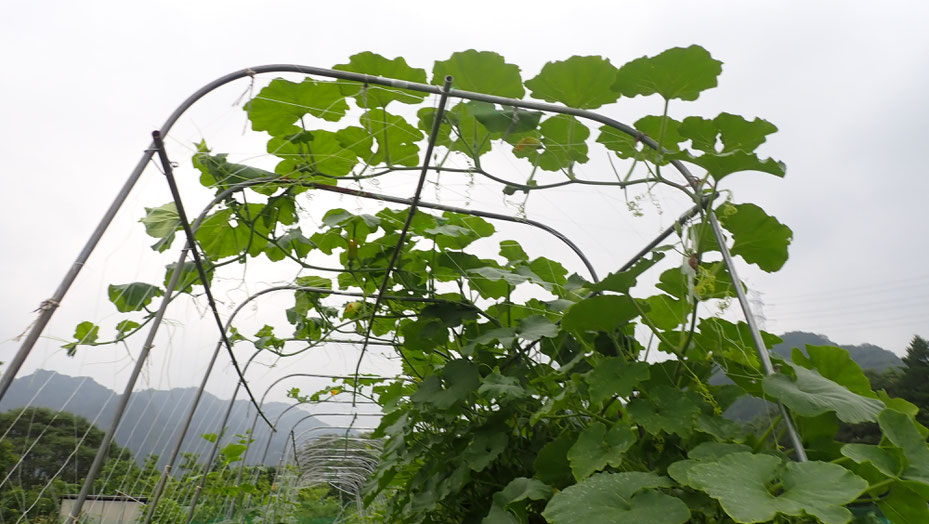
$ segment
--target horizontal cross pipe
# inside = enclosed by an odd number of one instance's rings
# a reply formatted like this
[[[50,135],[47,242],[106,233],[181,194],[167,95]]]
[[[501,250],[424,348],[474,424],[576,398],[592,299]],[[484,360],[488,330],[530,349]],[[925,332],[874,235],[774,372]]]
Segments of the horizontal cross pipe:
[[[273,177],[247,181],[233,185],[217,194],[211,202],[205,207],[198,220],[203,220],[211,209],[235,193],[247,188],[266,184],[291,185],[339,193],[379,201],[408,205],[412,204],[412,199],[397,197],[314,182]],[[469,215],[528,225],[541,229],[553,235],[570,248],[579,258],[589,273],[593,282],[599,282],[598,275],[587,257],[573,241],[555,229],[543,223],[533,220],[499,213],[463,208],[424,201],[418,201],[418,207]]]

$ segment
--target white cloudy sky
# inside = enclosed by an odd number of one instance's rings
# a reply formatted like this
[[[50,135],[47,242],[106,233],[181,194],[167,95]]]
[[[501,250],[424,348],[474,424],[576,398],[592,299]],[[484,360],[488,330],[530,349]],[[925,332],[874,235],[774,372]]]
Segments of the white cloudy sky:
[[[700,44],[725,63],[719,86],[673,116],[728,112],[765,118],[779,126],[762,151],[788,163],[788,176],[782,180],[758,173],[732,182],[737,201],[755,201],[795,230],[790,260],[775,276],[744,269],[748,285],[762,293],[769,331],[805,330],[824,333],[839,343],[875,343],[901,354],[913,334],[929,335],[929,277],[925,204],[929,180],[920,155],[929,136],[929,30],[929,6],[921,2],[593,2],[400,2],[238,1],[74,2],[42,0],[8,4],[0,23],[4,75],[0,87],[0,149],[4,163],[0,235],[5,254],[0,261],[0,360],[8,360],[18,346],[12,339],[31,322],[33,308],[50,295],[161,123],[178,103],[203,84],[235,69],[267,63],[292,63],[329,67],[367,49],[430,70],[432,62],[464,49],[494,50],[522,67],[524,80],[535,75],[545,62],[575,55],[603,55],[616,65],[675,46]],[[105,320],[114,313],[101,294],[107,283],[152,278],[167,261],[150,252],[138,221],[143,208],[169,201],[162,178],[148,170],[46,333],[51,337],[68,338],[78,320]],[[584,202],[569,195],[537,203],[539,214],[576,237],[606,274],[637,249],[634,241],[654,234],[650,225],[629,236],[636,223],[625,218],[605,224],[622,210],[576,205]],[[249,87],[244,81],[219,91],[182,122],[172,140],[172,158],[187,166],[182,145],[203,137],[215,143],[242,144],[243,113],[230,105]],[[156,355],[142,381],[156,388],[190,384],[216,337],[208,327],[195,332],[169,328],[166,333],[185,337],[160,342],[171,353]],[[42,340],[23,372],[43,366],[71,374],[89,374],[110,387],[119,386],[137,346],[84,352],[72,360],[63,355],[54,339]],[[344,372],[353,358],[337,351],[301,361],[298,368]],[[603,109],[627,121],[659,109],[638,100]],[[193,304],[171,318],[181,321],[199,313]],[[260,383],[269,384],[280,370],[264,369]],[[618,246],[602,240],[612,236],[634,240]],[[221,394],[229,383],[214,379],[211,389]]]

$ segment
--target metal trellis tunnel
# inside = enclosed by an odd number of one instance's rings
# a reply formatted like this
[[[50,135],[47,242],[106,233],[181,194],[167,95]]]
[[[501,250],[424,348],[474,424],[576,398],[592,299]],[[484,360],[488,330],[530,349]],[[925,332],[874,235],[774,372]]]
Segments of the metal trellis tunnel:
[[[443,85],[431,85],[338,70],[297,65],[277,64],[242,69],[219,78],[201,88],[184,101],[168,118],[160,130],[154,132],[152,144],[146,150],[51,297],[40,304],[37,318],[0,379],[0,400],[4,396],[49,321],[149,162],[158,156],[180,217],[187,241],[179,253],[176,268],[181,268],[191,254],[220,336],[186,420],[189,424],[220,351],[224,346],[239,377],[235,392],[217,434],[222,435],[239,388],[244,388],[256,410],[256,419],[261,416],[272,431],[278,429],[265,416],[244,375],[249,365],[261,350],[255,352],[241,368],[228,338],[233,319],[246,303],[263,294],[283,290],[301,290],[359,296],[348,292],[300,286],[276,286],[257,292],[240,305],[225,323],[221,320],[213,298],[194,234],[211,209],[226,198],[244,188],[270,182],[336,192],[370,200],[400,204],[408,208],[407,218],[393,251],[381,286],[373,296],[375,314],[381,302],[396,300],[426,300],[392,296],[387,292],[387,283],[407,236],[411,221],[418,208],[428,208],[523,224],[546,231],[568,246],[579,258],[595,283],[599,278],[584,253],[571,240],[548,225],[521,217],[427,202],[421,198],[427,173],[435,169],[430,162],[448,99],[479,101],[514,108],[573,116],[605,125],[629,136],[651,149],[659,149],[655,140],[630,126],[593,111],[454,89],[448,76]],[[406,169],[420,171],[414,194],[408,199],[330,185],[289,179],[268,178],[234,185],[217,195],[192,223],[187,220],[163,141],[180,117],[197,101],[221,86],[237,80],[267,73],[296,73],[439,96],[436,112],[421,166]],[[106,458],[106,452],[120,423],[130,397],[179,282],[182,271],[176,270],[167,284],[163,300],[154,315],[130,376],[120,397],[111,425],[107,430],[69,517],[69,523],[76,523],[94,482]],[[695,195],[697,204],[630,259],[620,270],[628,269],[694,215],[705,213],[732,281],[741,282],[720,225],[707,199]],[[734,290],[765,372],[769,376],[775,372],[769,354],[762,339],[743,286],[733,285]],[[778,404],[798,461],[807,460],[800,437],[786,409]],[[697,191],[697,180],[679,160],[670,160],[671,164],[685,182],[677,188]],[[372,336],[370,321],[363,337],[343,341],[360,345],[362,358],[369,345],[391,343]],[[179,451],[183,435],[178,440],[153,497],[155,503]],[[312,457],[311,451],[298,452],[292,430],[290,434],[295,459]],[[210,452],[210,461],[215,456],[219,437]],[[518,190],[530,187],[503,181]],[[360,356],[353,378],[357,379],[362,360]],[[154,503],[149,509],[146,522],[151,520]]]

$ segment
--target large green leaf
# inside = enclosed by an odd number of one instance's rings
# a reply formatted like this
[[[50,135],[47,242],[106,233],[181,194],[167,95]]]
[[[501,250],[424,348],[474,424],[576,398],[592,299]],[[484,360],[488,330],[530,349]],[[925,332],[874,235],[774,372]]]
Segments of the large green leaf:
[[[927,506],[926,498],[902,482],[897,482],[892,485],[888,494],[879,500],[878,505],[886,517],[894,524],[913,524],[929,522],[929,506]]]
[[[466,275],[471,285],[483,296],[490,298],[499,298],[505,296],[509,291],[513,287],[524,282],[528,281],[528,277],[505,269],[490,267],[480,267],[467,270]]]
[[[329,121],[339,121],[345,114],[348,107],[338,83],[318,81],[308,78],[299,83],[296,83],[281,79],[275,79],[260,91],[245,107],[254,131],[266,131],[273,136],[291,134],[302,130],[293,124],[307,114]]]
[[[766,136],[777,131],[777,127],[767,121],[757,118],[750,121],[741,116],[728,113],[722,113],[712,120],[696,117],[688,117],[683,120],[678,130],[682,139],[690,139],[694,148],[712,154],[729,152],[739,150],[747,153],[751,153],[766,140]],[[717,147],[718,140],[723,144],[721,149]]]
[[[651,434],[657,435],[662,432],[670,434],[675,433],[687,438],[692,432],[695,419],[700,410],[699,406],[683,391],[663,385],[650,390],[647,397],[638,397],[629,402],[627,409],[634,422],[642,426]]]
[[[630,297],[625,295],[598,295],[583,300],[575,304],[567,310],[562,321],[562,328],[569,331],[602,331],[609,332],[627,323],[638,316],[638,312]]]
[[[162,252],[169,248],[174,238],[176,231],[181,228],[181,223],[175,202],[171,202],[155,208],[145,208],[146,216],[139,220],[144,225],[147,235],[160,239],[152,248],[157,251]]]
[[[412,402],[420,404],[431,404],[442,410],[448,409],[456,403],[462,400],[470,393],[478,388],[480,384],[480,377],[477,366],[466,360],[452,360],[445,365],[439,375],[430,375],[420,384],[418,389],[411,397]]]
[[[99,337],[99,326],[96,325],[89,321],[83,321],[77,325],[73,336],[75,340],[72,342],[62,345],[62,348],[66,349],[68,356],[72,356],[75,354],[77,345],[94,345]]]
[[[722,153],[707,153],[700,156],[694,156],[687,153],[677,156],[682,160],[695,164],[703,168],[717,181],[730,174],[743,171],[759,171],[781,177],[786,175],[786,167],[784,163],[768,158],[762,160],[756,154],[738,150]]]
[[[566,432],[545,444],[539,451],[533,464],[534,476],[544,482],[557,488],[562,488],[574,482],[567,455],[576,440],[576,435]]]
[[[445,115],[445,120],[451,124],[451,129],[448,144],[439,144],[446,145],[450,150],[461,152],[472,158],[476,159],[491,150],[491,142],[492,134],[476,116],[476,111],[480,111],[489,104],[482,102],[470,101],[460,103],[448,109]]]
[[[699,46],[693,45],[686,48],[675,48],[669,49],[653,57],[643,57],[632,61],[619,68],[611,88],[621,96],[631,97],[642,95],[658,94],[667,99],[697,100],[700,92],[717,86],[717,78],[721,71],[721,62],[713,59],[707,51]]]
[[[116,326],[117,333],[116,334],[116,339],[121,340],[130,334],[134,330],[140,326],[140,324],[136,322],[129,320],[121,320]]]
[[[517,330],[521,338],[531,341],[538,340],[543,337],[552,338],[558,334],[559,330],[558,326],[547,318],[541,315],[531,315],[520,320]]]
[[[809,369],[814,369],[822,376],[844,386],[854,393],[871,398],[877,398],[876,394],[872,391],[869,380],[860,367],[850,356],[846,349],[832,346],[816,346],[806,345],[806,355],[799,348],[793,348],[791,358],[794,363]]]
[[[588,149],[586,141],[590,133],[589,129],[573,116],[560,114],[551,117],[542,122],[540,129],[542,134],[541,143],[543,150],[536,160],[538,166],[543,170],[552,171],[566,170],[571,173],[574,165],[578,163],[586,163],[588,159],[587,155]]]
[[[496,369],[493,373],[484,378],[480,387],[478,393],[500,401],[514,400],[528,397],[531,393],[520,382],[516,377],[503,375]]]
[[[552,493],[552,487],[538,480],[524,477],[519,477],[512,480],[501,492],[503,500],[508,504],[526,499],[533,500],[545,500],[551,497]]]
[[[594,403],[600,403],[615,396],[628,398],[639,383],[649,378],[649,364],[639,361],[631,362],[621,357],[607,357],[597,364],[586,376],[589,389],[590,400]]]
[[[733,323],[720,318],[713,317],[700,320],[698,331],[693,338],[694,345],[707,355],[712,354],[718,359],[723,357],[726,361],[733,362],[751,369],[760,369],[760,362],[757,349],[754,345],[752,334],[748,325],[744,322]],[[766,348],[771,348],[782,340],[769,333],[761,332],[762,338]]]
[[[813,515],[828,524],[847,524],[852,514],[843,506],[858,497],[868,486],[867,482],[840,466],[823,462],[783,463],[781,458],[768,455],[740,452],[724,455],[718,461],[698,464],[689,469],[688,476],[691,483],[718,500],[728,515],[739,523],[767,522],[773,520],[778,513],[791,516]],[[781,483],[780,490],[774,491],[772,487],[778,479]]]
[[[875,445],[855,443],[845,444],[841,449],[841,454],[859,464],[867,462],[872,464],[878,471],[887,476],[893,478],[898,478],[902,472],[902,465],[900,460],[893,451]]]
[[[739,255],[748,262],[755,264],[764,271],[771,272],[779,270],[788,259],[788,247],[792,240],[792,229],[782,224],[775,218],[766,214],[761,208],[753,204],[739,204],[734,206],[737,212],[720,216],[720,221],[723,227],[731,233],[733,238],[732,254]]]
[[[529,262],[528,264],[517,269],[519,273],[528,276],[530,281],[539,285],[551,292],[559,296],[564,296],[567,271],[562,264],[553,260],[543,257],[539,257]]]
[[[611,90],[610,86],[616,76],[617,69],[608,60],[599,56],[574,56],[566,60],[546,63],[538,76],[526,81],[526,85],[531,91],[532,97],[550,102],[559,102],[569,107],[581,109],[593,109],[616,101],[619,95]]]
[[[619,158],[632,158],[665,164],[669,159],[661,159],[658,151],[644,145],[639,138],[608,125],[604,125],[599,128],[600,132],[597,142],[601,143],[608,149],[615,152]],[[672,153],[678,153],[678,144],[686,139],[677,132],[681,123],[669,117],[651,116],[646,116],[635,122],[634,127],[658,143],[662,150]]]
[[[672,486],[670,481],[653,473],[627,472],[623,473],[602,473],[594,475],[554,495],[542,514],[551,524],[575,524],[582,522],[589,524],[611,524],[621,522],[633,522],[639,524],[681,524],[688,521],[691,513],[680,499],[652,490]]]
[[[494,494],[493,499],[493,504],[489,513],[481,522],[481,524],[520,524],[522,520],[506,510],[517,505],[516,503],[532,500],[548,500],[552,495],[552,487],[538,480],[524,477],[518,477],[509,482],[504,489]]]
[[[350,56],[349,63],[336,65],[332,69],[359,73],[424,84],[427,80],[425,70],[409,66],[404,58],[400,57],[390,60],[376,53],[367,51]],[[383,87],[342,81],[339,86],[342,93],[346,96],[354,96],[358,106],[367,108],[383,107],[395,100],[403,103],[412,104],[419,103],[426,97],[426,93],[390,87]]]
[[[882,431],[888,440],[896,446],[901,449],[906,459],[907,465],[903,472],[903,478],[913,479],[929,485],[929,447],[924,436],[920,433],[913,419],[904,413],[891,409],[885,409],[878,415],[877,419]]]
[[[575,478],[580,481],[607,466],[619,467],[623,463],[624,454],[637,440],[635,431],[631,426],[620,423],[608,429],[602,422],[595,422],[581,432],[577,440],[568,452],[567,456]]]
[[[680,484],[697,489],[701,489],[691,481],[689,475],[693,467],[703,463],[714,462],[726,455],[734,453],[745,452],[750,452],[751,448],[742,444],[712,441],[708,441],[700,444],[693,448],[688,453],[688,459],[675,462],[670,465],[667,470],[669,476]]]
[[[786,374],[780,373],[765,377],[763,383],[765,393],[781,401],[790,409],[799,415],[811,417],[833,411],[842,421],[850,423],[873,422],[884,407],[884,403],[877,399],[867,397],[854,393],[836,382],[824,377],[815,370],[809,370],[801,366],[787,362],[783,364],[791,367],[796,376],[796,381]]]
[[[419,149],[418,142],[424,137],[420,130],[410,124],[400,116],[387,113],[382,109],[378,108],[365,113],[360,119],[363,126],[368,129],[377,142],[377,152],[366,162],[371,165],[382,163],[390,165],[416,166],[419,162]]]
[[[225,209],[216,212],[206,218],[196,232],[195,237],[205,253],[210,259],[217,260],[227,257],[237,255],[249,245],[250,229],[246,226],[233,225],[232,221],[234,213],[233,209]],[[267,242],[261,242],[262,248]]]
[[[355,151],[345,146],[345,137],[335,132],[324,130],[316,130],[285,137],[274,137],[267,144],[268,152],[284,159],[274,168],[277,174],[290,178],[306,178],[315,175],[327,175],[331,177],[340,177],[349,174],[358,161]],[[360,143],[365,143],[364,137],[359,136]],[[370,144],[367,152],[365,159],[370,155]],[[351,144],[357,149],[359,144]],[[371,140],[368,136],[367,141],[369,145]]]
[[[542,116],[542,112],[531,111],[515,108],[497,109],[495,105],[485,102],[475,102],[471,106],[471,111],[473,115],[490,133],[493,138],[503,138],[512,135],[520,135],[536,129]]]
[[[236,184],[254,181],[260,179],[270,179],[277,178],[277,174],[247,165],[228,162],[226,154],[211,155],[206,151],[201,151],[194,155],[192,163],[201,173],[200,181],[203,186],[216,189],[218,193]],[[271,194],[277,189],[272,185],[265,187],[254,185],[250,188],[262,194]]]
[[[461,458],[469,465],[471,469],[478,472],[483,470],[493,462],[505,449],[508,439],[505,427],[503,428],[485,428],[477,432],[473,440],[463,452]]]
[[[286,231],[284,234],[269,242],[265,249],[265,253],[269,260],[274,261],[284,260],[287,254],[292,254],[296,257],[302,259],[316,246],[309,239],[304,236],[299,228],[295,228]]]
[[[133,282],[133,283],[118,285],[110,285],[108,288],[108,295],[109,299],[116,307],[118,311],[123,312],[137,311],[142,309],[150,303],[154,297],[163,296],[163,292],[160,287],[141,282]]]
[[[685,300],[673,298],[667,295],[662,294],[649,297],[644,301],[648,308],[649,312],[646,316],[656,328],[663,330],[669,330],[674,329],[683,324],[695,307]]]
[[[190,261],[184,263],[181,267],[181,272],[176,289],[179,293],[192,293],[194,285],[202,285],[195,262]],[[209,259],[203,259],[203,263],[208,284],[212,282],[212,278],[214,273],[214,267]],[[167,287],[173,277],[173,273],[177,265],[176,263],[167,264],[164,280],[164,286]]]
[[[436,61],[433,68],[432,84],[442,85],[448,75],[452,76],[454,88],[462,90],[478,92],[512,98],[520,98],[525,94],[518,66],[506,63],[504,57],[496,53],[487,51],[470,50],[453,53],[451,57],[444,61]]]
[[[527,261],[530,259],[519,243],[513,240],[505,240],[500,242],[500,250],[499,254],[508,260],[509,264]]]

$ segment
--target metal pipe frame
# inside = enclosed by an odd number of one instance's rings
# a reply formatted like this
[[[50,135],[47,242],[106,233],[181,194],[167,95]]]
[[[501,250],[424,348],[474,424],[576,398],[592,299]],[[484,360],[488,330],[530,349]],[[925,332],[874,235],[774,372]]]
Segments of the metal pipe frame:
[[[308,463],[313,460],[320,460],[324,464],[328,464],[333,460],[347,460],[346,454],[326,454],[331,452],[331,450],[321,450],[309,449],[305,446],[302,450],[297,450],[303,463]],[[379,461],[376,456],[367,456],[361,452],[367,450],[354,448],[351,450],[359,452],[350,459],[361,465],[372,467],[367,469],[373,469]],[[373,447],[370,451],[377,451]]]
[[[183,426],[167,463],[157,484],[143,522],[145,524],[149,524],[159,501],[162,491],[179,453],[196,410],[219,353],[224,339],[220,338],[217,343],[201,382],[190,407]],[[250,296],[237,306],[225,323],[224,331],[228,332],[238,313],[251,301],[262,295],[280,288],[268,288]],[[214,444],[214,452],[210,454],[212,458],[228,419],[229,410],[223,420],[221,429],[217,433],[217,440]],[[243,374],[253,360],[262,350],[258,350],[248,360],[243,369]],[[238,386],[231,399],[230,406],[234,405],[236,395],[238,391]],[[208,463],[213,462],[211,457]]]
[[[364,440],[372,440],[370,439],[365,439],[358,437],[351,437],[347,436],[347,432],[352,430],[367,431],[373,431],[377,429],[377,427],[366,427],[350,425],[348,426],[319,426],[305,430],[298,434],[294,434],[294,440],[301,439],[307,434],[315,432],[330,429],[343,430],[346,432],[342,434],[327,434],[323,436],[334,435],[338,438],[351,438],[357,440],[359,439]]]
[[[257,463],[262,466],[266,461],[270,446],[277,431],[277,427],[283,416],[291,410],[300,406],[310,404],[314,405],[327,404],[351,404],[351,401],[339,401],[327,399],[320,401],[305,401],[299,400],[287,408],[277,416],[273,425],[261,457]],[[373,401],[360,401],[359,404],[378,405]],[[252,483],[257,482],[259,474],[257,470],[252,479]],[[250,493],[246,498],[245,505],[248,506],[251,499]]]
[[[235,193],[247,188],[271,183],[282,186],[290,185],[327,191],[379,201],[411,206],[412,199],[397,197],[314,182],[270,177],[252,180],[233,185],[218,194],[206,207],[201,215],[204,219],[209,210]],[[492,212],[458,207],[424,201],[418,201],[418,207],[469,215],[522,224],[529,225],[550,233],[564,243],[578,256],[590,275],[593,282],[598,282],[599,278],[590,261],[574,242],[554,228],[535,220]],[[675,231],[671,228],[669,234]],[[667,237],[666,233],[662,239]]]
[[[406,241],[407,236],[417,209],[425,183],[434,147],[437,140],[443,119],[449,92],[453,80],[453,76],[446,76],[443,85],[426,148],[422,167],[416,187],[407,212],[407,216],[400,232],[399,237],[386,267],[383,278],[366,324],[364,339],[354,372],[353,402],[357,397],[357,388],[361,366],[369,344],[376,315],[390,281],[390,276]]]
[[[318,401],[314,402],[310,401],[298,401],[290,406],[278,415],[271,429],[272,434],[269,438],[263,451],[259,464],[263,464],[267,457],[272,439],[274,434],[277,433],[277,425],[285,414],[291,410],[300,406],[309,404],[316,405],[327,403],[343,403],[352,404],[352,401],[340,401],[327,400],[323,401]],[[377,402],[373,401],[360,401],[356,404],[377,405]]]
[[[205,463],[205,470],[198,483],[193,495],[191,507],[194,508],[204,487],[208,470],[216,456],[220,442],[221,441],[232,410],[234,408],[236,397],[241,386],[241,381],[237,381],[231,398],[227,405],[222,421],[220,422],[219,429],[216,434],[217,437],[212,444],[208,457]],[[243,374],[247,371],[248,367],[263,350],[258,348],[250,357],[243,368]],[[154,507],[151,511],[154,512]]]
[[[294,428],[304,421],[315,417],[332,416],[351,416],[355,417],[362,416],[383,416],[379,413],[373,413],[369,414],[353,412],[317,413],[308,414],[295,423],[293,427]],[[236,478],[235,485],[240,485],[245,466],[245,460],[247,456],[248,448],[252,439],[250,438],[242,457]],[[271,425],[271,432],[268,436],[267,444],[261,460],[258,464],[258,468],[262,466],[276,428]],[[231,517],[232,512],[234,511],[235,501],[233,500],[227,512],[227,517]],[[290,406],[286,411],[294,407],[303,403],[302,402]],[[275,385],[271,384],[265,394]],[[284,412],[279,415],[278,420],[283,416]],[[253,423],[257,422],[257,416]],[[291,378],[289,376],[283,378]]]
[[[633,137],[652,149],[658,150],[659,146],[653,139],[625,124],[591,111],[538,102],[502,97],[435,86],[342,71],[304,66],[276,64],[245,69],[228,74],[206,85],[188,98],[172,113],[159,132],[165,136],[183,113],[198,100],[218,87],[237,79],[268,72],[290,72],[322,76],[367,84],[406,89],[448,97],[482,101],[490,103],[576,116],[607,125]],[[150,147],[146,151],[65,276],[53,296],[40,306],[40,313],[22,345],[0,379],[0,399],[2,399],[31,350],[90,255],[152,157],[153,152]],[[774,374],[770,358],[752,314],[751,307],[741,286],[735,286],[738,299],[766,374]],[[709,221],[719,244],[727,269],[734,280],[738,280],[734,263],[715,214],[708,209]],[[799,461],[806,459],[801,440],[786,409],[781,406],[785,424]],[[699,191],[699,184],[683,163],[672,159],[671,163],[695,191]],[[142,362],[151,348],[144,347],[137,361]],[[131,388],[127,387],[125,396],[131,395]],[[163,304],[168,303],[169,288]],[[182,252],[182,259],[186,256],[187,246]],[[428,168],[428,158],[422,172]],[[418,193],[414,198],[412,204],[418,200]],[[80,512],[80,505],[76,505],[76,512]],[[430,149],[435,141],[430,140]]]
[[[210,455],[206,463],[207,471],[215,457],[224,430],[235,401],[239,388],[242,384],[242,380],[239,380],[234,393],[228,405],[219,433],[211,448]],[[259,413],[264,401],[271,388],[283,380],[295,376],[309,376],[319,378],[351,378],[332,375],[302,374],[293,374],[278,379],[267,388],[262,396],[255,416],[247,435],[252,435],[256,427]],[[201,494],[206,482],[207,475],[203,474],[200,479],[191,500],[187,523],[192,520]],[[237,473],[236,484],[240,482],[248,452],[252,440],[250,437],[246,443],[246,449],[242,456],[241,463]],[[243,370],[243,376],[249,365],[262,350],[257,350],[250,358]],[[249,300],[276,289],[270,288],[252,295]]]
[[[91,491],[93,483],[100,471],[105,460],[108,449],[118,428],[136,382],[150,351],[154,345],[154,339],[169,304],[171,296],[179,281],[184,260],[190,247],[189,243],[181,250],[176,267],[166,288],[163,300],[160,304],[136,362],[115,410],[111,424],[101,441],[94,459],[88,472],[79,494],[66,520],[70,524],[77,524],[82,512],[83,505]]]
[[[222,336],[217,343],[211,363],[208,367],[194,401],[188,413],[188,419],[176,443],[171,458],[162,475],[157,486],[143,524],[149,524],[156,508],[167,477],[175,461],[201,395],[212,369],[212,365],[223,344]],[[244,307],[253,300],[267,293],[283,290],[302,290],[323,292],[325,289],[302,286],[274,286],[255,293],[246,298],[231,314],[224,327],[225,333],[231,328],[233,320]],[[217,439],[212,445],[207,464],[208,466],[215,457],[220,441],[237,397],[238,391],[242,384],[240,379],[231,398],[217,434]],[[194,504],[198,499],[205,482],[205,475],[201,479],[194,496]],[[263,350],[257,350],[248,360],[242,370],[243,376],[253,360]],[[206,208],[198,217],[196,224],[199,225],[205,218],[210,208]],[[260,405],[259,407],[256,418],[260,412]]]
[[[148,164],[152,159],[155,151],[153,142],[143,153],[140,159],[121,188],[56,289],[52,297],[42,302],[38,309],[39,315],[16,354],[7,364],[7,368],[0,380],[0,401],[4,397],[14,379],[53,315],[119,210],[122,206]],[[252,69],[243,69],[223,76],[201,87],[181,103],[169,116],[159,130],[164,137],[173,127],[183,114],[199,100],[216,89],[233,81],[246,77],[252,77],[259,72]],[[260,72],[286,72],[293,71],[293,66],[278,69],[274,65],[259,67]]]
[[[309,429],[301,433],[300,436],[324,429],[336,429],[349,431],[353,429],[368,430],[373,430],[377,428],[369,428],[350,426],[319,426]],[[284,466],[288,454],[285,447],[285,453],[282,454],[273,482],[277,483],[278,477],[281,477],[284,470]],[[276,498],[279,499],[281,490],[278,490],[278,497],[269,497],[265,509],[265,518],[272,510],[272,503]],[[275,505],[271,514],[271,522],[275,522],[277,505]],[[292,428],[288,435],[295,444],[296,439]],[[343,438],[357,440],[357,437],[336,437]],[[371,439],[362,439],[366,441]]]
[[[364,439],[356,437],[348,437],[347,432],[353,430],[372,431],[378,429],[375,427],[361,427],[352,425],[348,426],[319,426],[307,429],[299,434],[295,434],[296,426],[304,420],[296,422],[290,432],[291,438],[296,449],[296,441],[306,435],[312,433],[329,429],[345,430],[346,434],[342,435],[335,434],[318,437],[318,440],[332,435],[332,441],[350,439],[353,441],[360,441],[377,442],[376,440],[368,439]],[[295,460],[295,464],[300,468],[300,464]],[[305,447],[306,443],[300,447]]]
[[[161,489],[175,462],[196,409],[223,343],[222,337],[217,343],[210,362],[202,379],[179,436],[175,443],[174,448],[153,496],[149,511],[143,523],[147,524],[150,522],[153,511],[159,500]],[[274,286],[253,294],[237,306],[225,323],[224,330],[228,333],[237,314],[251,301],[263,295],[274,291],[287,290],[305,290],[316,291],[320,289],[303,286]],[[252,360],[262,351],[258,350],[248,360],[243,370],[244,374]],[[222,435],[227,419],[225,417],[221,428],[217,435]],[[237,390],[231,400],[229,405],[234,405]],[[266,446],[266,453],[269,446]],[[218,440],[214,444],[218,445]]]
[[[321,374],[303,373],[292,373],[279,378],[267,387],[261,398],[260,404],[262,405],[271,389],[282,381],[296,377],[321,378],[339,379],[348,380],[354,378],[351,376],[345,376]],[[236,483],[240,482],[249,450],[252,437],[246,445],[246,446],[236,479]],[[248,434],[251,438],[256,429],[258,419],[257,414],[252,421]],[[403,380],[399,377],[365,377],[368,378],[375,378],[387,380]],[[298,423],[315,415],[315,413],[301,419]],[[272,432],[276,429],[274,426],[268,425]],[[345,413],[345,415],[351,415],[355,413]],[[381,416],[381,414],[376,415]]]

